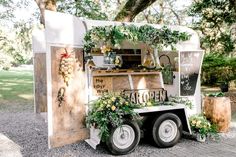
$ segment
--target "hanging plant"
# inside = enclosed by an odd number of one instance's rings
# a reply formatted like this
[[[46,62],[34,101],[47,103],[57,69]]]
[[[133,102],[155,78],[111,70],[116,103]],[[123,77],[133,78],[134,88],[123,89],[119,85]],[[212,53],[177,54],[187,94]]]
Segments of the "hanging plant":
[[[69,85],[69,81],[72,77],[73,68],[74,62],[75,61],[72,53],[67,52],[66,48],[65,51],[65,52],[61,54],[61,56],[59,68],[59,74],[62,75],[63,79],[67,86]]]
[[[157,29],[152,26],[148,25],[144,25],[139,27],[134,25],[128,25],[122,24],[124,25],[114,26],[99,26],[95,27],[87,32],[84,38],[85,43],[84,44],[84,49],[87,54],[90,52],[92,48],[99,47],[106,45],[110,47],[119,48],[121,47],[121,44],[124,40],[129,41],[133,43],[137,43],[139,41],[144,43],[154,48],[162,49],[164,47],[171,46],[172,50],[176,46],[174,45],[181,41],[185,41],[189,39],[191,35],[190,35],[185,32],[173,31],[169,29],[169,28],[165,26],[159,29]]]

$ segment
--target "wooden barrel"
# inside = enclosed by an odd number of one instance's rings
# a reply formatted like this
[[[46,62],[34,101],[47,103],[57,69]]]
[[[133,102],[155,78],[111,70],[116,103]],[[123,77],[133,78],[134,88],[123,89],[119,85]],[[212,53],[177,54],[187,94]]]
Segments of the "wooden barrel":
[[[204,110],[203,108],[206,117],[212,122],[218,125],[218,131],[221,132],[228,132],[229,130],[231,119],[231,108],[230,99],[227,97],[205,97],[204,100]]]

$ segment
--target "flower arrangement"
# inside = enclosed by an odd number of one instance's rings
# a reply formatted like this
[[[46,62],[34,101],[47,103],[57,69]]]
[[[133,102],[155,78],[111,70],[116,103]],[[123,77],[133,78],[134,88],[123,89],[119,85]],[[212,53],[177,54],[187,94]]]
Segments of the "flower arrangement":
[[[135,113],[133,109],[139,107],[135,104],[134,104],[126,97],[125,96],[112,93],[106,93],[99,98],[95,101],[90,104],[90,109],[86,118],[86,122],[88,127],[92,127],[92,126],[100,130],[100,136],[102,141],[106,141],[110,134],[110,128],[113,127],[118,127],[122,125],[123,121],[125,118],[129,118],[133,120],[137,120],[139,116],[137,113]]]
[[[217,132],[217,126],[215,124],[211,124],[204,115],[200,114],[196,115],[194,115],[189,118],[189,122],[191,127],[191,129],[195,134],[199,133],[202,137],[205,137],[211,134],[216,134]]]
[[[103,53],[104,57],[104,63],[107,64],[115,64],[116,56],[116,52],[112,51],[112,48],[110,46],[104,45],[100,47],[101,53]]]
[[[112,50],[111,47],[104,45],[101,47],[100,46],[101,53],[105,54],[111,51]]]

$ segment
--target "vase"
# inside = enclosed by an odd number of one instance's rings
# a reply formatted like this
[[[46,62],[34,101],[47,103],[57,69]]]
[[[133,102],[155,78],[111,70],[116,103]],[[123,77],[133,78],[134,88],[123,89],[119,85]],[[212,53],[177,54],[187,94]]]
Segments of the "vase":
[[[117,52],[107,52],[105,53],[104,54],[104,64],[114,64],[115,63],[116,53]]]
[[[206,140],[206,135],[202,135],[199,133],[197,133],[196,136],[196,140],[199,142],[205,142]]]
[[[97,129],[92,126],[90,128],[90,138],[85,140],[89,145],[95,149],[97,148],[95,147],[99,144],[100,144],[101,139],[99,135],[100,133],[100,129]]]

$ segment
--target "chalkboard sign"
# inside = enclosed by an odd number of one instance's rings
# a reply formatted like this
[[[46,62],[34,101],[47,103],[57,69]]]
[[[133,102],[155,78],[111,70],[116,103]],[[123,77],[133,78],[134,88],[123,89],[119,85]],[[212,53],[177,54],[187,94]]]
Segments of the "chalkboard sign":
[[[193,96],[195,93],[197,82],[199,74],[202,57],[202,51],[183,51],[185,52],[180,52],[180,95],[183,96]]]

